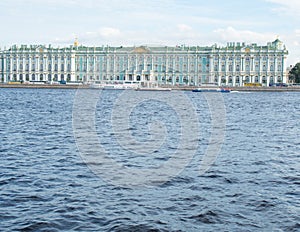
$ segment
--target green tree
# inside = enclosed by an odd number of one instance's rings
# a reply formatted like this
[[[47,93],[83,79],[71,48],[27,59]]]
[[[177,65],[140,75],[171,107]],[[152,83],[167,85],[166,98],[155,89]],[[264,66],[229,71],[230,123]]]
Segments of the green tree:
[[[289,72],[289,78],[290,82],[299,83],[300,83],[300,62],[296,64]]]

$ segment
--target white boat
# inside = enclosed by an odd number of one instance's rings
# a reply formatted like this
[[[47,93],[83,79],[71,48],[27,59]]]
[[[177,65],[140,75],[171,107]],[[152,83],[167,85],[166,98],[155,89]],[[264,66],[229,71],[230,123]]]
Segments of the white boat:
[[[217,92],[226,93],[230,93],[231,91],[230,89],[226,88],[196,88],[198,89],[193,89],[192,92]]]
[[[109,90],[117,90],[132,89],[136,89],[140,86],[138,84],[132,83],[133,84],[129,83],[130,84],[124,83],[109,84],[105,83],[92,83],[90,86],[90,88],[102,89]]]
[[[138,87],[140,88],[136,88],[135,90],[140,91],[170,91],[173,89],[169,88],[155,87],[151,88],[145,87]]]

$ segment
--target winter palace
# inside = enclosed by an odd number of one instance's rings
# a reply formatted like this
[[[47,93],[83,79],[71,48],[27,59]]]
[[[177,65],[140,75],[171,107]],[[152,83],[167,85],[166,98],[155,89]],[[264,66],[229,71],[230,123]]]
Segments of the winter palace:
[[[230,42],[222,47],[215,45],[205,47],[201,46],[125,46],[114,47],[106,46],[95,47],[79,45],[76,39],[73,45],[66,47],[56,47],[41,45],[15,45],[9,48],[0,49],[0,82],[48,83],[63,82],[67,83],[126,82],[145,83],[149,82],[161,85],[193,85],[198,86],[202,84],[212,83],[222,86],[242,86],[248,83],[257,83],[264,86],[277,83],[287,83],[286,60],[288,52],[281,40],[277,39],[264,45],[248,44],[237,42]]]

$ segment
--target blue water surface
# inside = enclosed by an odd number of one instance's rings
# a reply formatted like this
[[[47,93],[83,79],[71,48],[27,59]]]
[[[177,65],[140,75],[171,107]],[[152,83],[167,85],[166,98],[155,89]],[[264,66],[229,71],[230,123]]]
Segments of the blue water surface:
[[[194,106],[199,118],[200,134],[196,136],[199,141],[199,146],[193,158],[188,166],[167,182],[156,186],[127,188],[109,183],[94,173],[83,160],[77,148],[72,127],[73,104],[76,90],[60,89],[12,89],[0,89],[0,231],[300,231],[300,225],[300,138],[300,113],[300,92],[263,92],[223,94],[226,111],[225,138],[221,150],[214,163],[206,173],[200,175],[198,171],[199,163],[209,144],[211,116],[206,100],[202,93],[184,92]],[[181,132],[176,113],[171,106],[157,101],[144,102],[133,108],[129,122],[129,129],[137,140],[142,141],[146,140],[149,132],[148,124],[153,120],[160,120],[169,132],[161,150],[137,160],[130,151],[121,149],[110,125],[113,105],[117,98],[121,96],[122,91],[107,91],[101,93],[95,115],[99,139],[109,151],[113,159],[140,167],[158,166],[172,156],[172,151],[177,149],[180,137],[175,136]],[[158,93],[154,91],[148,93],[150,99],[152,94],[162,94],[167,98],[171,92]],[[139,98],[141,91],[132,91],[132,98]],[[176,92],[171,96],[176,98]]]

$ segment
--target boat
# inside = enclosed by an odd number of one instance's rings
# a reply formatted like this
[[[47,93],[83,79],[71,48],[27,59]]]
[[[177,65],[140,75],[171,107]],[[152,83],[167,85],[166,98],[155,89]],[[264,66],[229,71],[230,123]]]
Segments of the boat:
[[[196,88],[198,89],[193,89],[192,92],[217,92],[226,93],[230,93],[231,91],[230,89],[226,88]]]
[[[134,84],[120,83],[111,84],[105,83],[94,83],[90,85],[90,88],[93,88],[107,90],[119,90],[134,89],[138,88],[138,84]]]
[[[145,87],[141,87],[134,89],[137,91],[170,91],[173,89],[169,88],[165,88],[155,87],[151,88]]]

